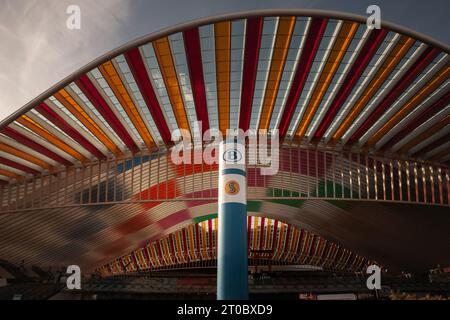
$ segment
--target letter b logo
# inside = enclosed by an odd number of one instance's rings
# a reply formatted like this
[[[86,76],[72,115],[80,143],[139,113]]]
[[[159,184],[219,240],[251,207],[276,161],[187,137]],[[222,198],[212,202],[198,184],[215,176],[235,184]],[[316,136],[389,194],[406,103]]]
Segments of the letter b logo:
[[[238,162],[242,159],[242,155],[239,150],[235,149],[231,149],[233,150],[228,150],[224,152],[223,157],[223,158],[225,161],[226,162],[232,162],[234,163]]]

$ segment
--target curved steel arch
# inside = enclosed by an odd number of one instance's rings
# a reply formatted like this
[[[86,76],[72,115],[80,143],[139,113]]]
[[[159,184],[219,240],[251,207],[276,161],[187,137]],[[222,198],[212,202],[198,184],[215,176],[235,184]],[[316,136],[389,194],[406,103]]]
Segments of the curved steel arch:
[[[257,16],[300,16],[325,17],[353,21],[363,23],[367,22],[367,17],[359,15],[336,11],[326,10],[302,9],[262,9],[217,15],[205,18],[201,18],[157,31],[129,42],[95,59],[78,70],[74,73],[68,76],[0,122],[0,130],[6,126],[17,118],[31,109],[40,102],[45,100],[58,91],[66,86],[71,82],[92,69],[116,56],[125,52],[130,49],[171,34],[204,24]],[[441,49],[450,55],[450,45],[444,43],[426,35],[390,22],[382,21],[381,27],[387,29],[410,36],[431,45]]]

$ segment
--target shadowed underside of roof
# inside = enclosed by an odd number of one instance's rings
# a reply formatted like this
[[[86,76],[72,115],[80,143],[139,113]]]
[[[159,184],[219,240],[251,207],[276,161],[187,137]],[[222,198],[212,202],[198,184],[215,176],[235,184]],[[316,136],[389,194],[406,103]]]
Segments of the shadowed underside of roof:
[[[375,153],[392,153],[442,164],[450,161],[450,86],[450,63],[448,52],[410,36],[387,29],[368,29],[365,24],[350,20],[316,16],[272,16],[268,15],[218,21],[208,24],[196,25],[131,48],[73,79],[9,123],[4,123],[0,133],[0,181],[8,182],[41,172],[47,172],[59,167],[77,165],[94,160],[139,153],[171,145],[171,133],[180,128],[194,133],[197,121],[202,121],[202,132],[210,128],[229,129],[279,129],[281,138],[286,143],[301,141],[359,147]]]
[[[328,270],[351,272],[361,271],[371,263],[367,259],[307,231],[279,221],[262,217],[248,216],[248,246],[250,263],[253,259],[255,265],[262,264],[288,264],[322,268]],[[197,218],[203,221],[187,226],[130,253],[118,258],[96,270],[103,276],[118,275],[168,269],[206,266],[208,265],[214,266],[217,258],[218,220],[216,215]]]
[[[122,204],[87,207],[76,207],[64,210],[58,209],[39,210],[0,215],[0,245],[2,259],[18,264],[24,259],[27,264],[36,264],[41,266],[78,264],[86,272],[91,271],[182,228],[217,214],[217,201],[201,201]],[[446,207],[343,200],[336,201],[324,200],[304,200],[300,204],[287,200],[277,201],[251,201],[248,208],[249,215],[274,219],[307,231],[363,257],[374,260],[395,272],[400,271],[423,272],[438,265],[445,266],[450,265],[449,256],[443,253],[449,252],[449,230],[450,222]]]
[[[335,243],[352,253],[352,263],[359,263],[355,257],[365,257],[395,270],[424,271],[439,264],[449,265],[450,222],[447,214],[449,201],[450,125],[450,60],[448,50],[422,38],[387,27],[371,31],[361,20],[329,15],[270,14],[266,13],[192,23],[175,31],[141,40],[72,77],[0,125],[0,184],[5,185],[1,190],[0,235],[0,255],[2,259],[45,265],[77,264],[87,271],[136,257],[136,252],[156,243],[178,246],[187,246],[187,241],[171,242],[167,240],[217,213],[217,198],[212,189],[205,188],[201,177],[201,189],[192,181],[192,192],[209,192],[211,200],[182,199],[182,194],[169,194],[168,189],[176,190],[177,174],[169,187],[169,163],[161,170],[158,156],[172,146],[171,134],[180,128],[195,133],[200,120],[202,133],[209,129],[278,129],[284,146],[322,147],[342,151],[339,176],[335,175],[335,154],[299,149],[294,172],[291,160],[288,167],[282,153],[281,174],[266,181],[249,172],[258,192],[277,191],[290,184],[299,199],[249,199],[250,224],[274,221],[295,232],[283,233],[291,242],[309,231],[316,244]],[[146,194],[133,192],[135,159],[148,164],[147,199],[158,193],[156,202],[139,202]],[[339,191],[343,199],[309,199],[312,182],[316,189],[315,198],[326,197]],[[121,196],[123,203],[109,203],[110,187]],[[106,164],[106,168],[86,190],[86,180]],[[161,200],[159,185],[164,182],[166,198]],[[92,188],[97,183],[96,203],[92,203]],[[376,203],[380,200],[418,203]],[[157,175],[149,174],[157,160]],[[267,226],[260,229],[260,235],[270,231]],[[278,242],[284,249],[290,242]],[[334,181],[331,190],[326,179]],[[101,199],[100,190],[105,191],[105,199]],[[169,196],[181,201],[167,201]],[[110,174],[116,181],[111,185]]]
[[[95,164],[72,171],[64,171],[0,190],[1,207],[0,220],[0,257],[17,264],[24,259],[27,263],[43,265],[59,265],[78,264],[84,271],[93,270],[146,244],[160,239],[206,216],[217,214],[218,166],[205,164],[177,165],[171,162],[169,153],[158,156],[146,156]],[[436,168],[417,167],[423,164],[398,162],[387,159],[375,159],[357,154],[336,154],[329,150],[317,150],[301,148],[280,148],[280,171],[275,176],[263,176],[258,168],[248,166],[247,209],[249,215],[279,220],[319,236],[365,258],[377,261],[391,270],[424,271],[439,264],[445,266],[450,264],[444,252],[449,252],[450,221],[447,212],[450,199],[448,174]]]

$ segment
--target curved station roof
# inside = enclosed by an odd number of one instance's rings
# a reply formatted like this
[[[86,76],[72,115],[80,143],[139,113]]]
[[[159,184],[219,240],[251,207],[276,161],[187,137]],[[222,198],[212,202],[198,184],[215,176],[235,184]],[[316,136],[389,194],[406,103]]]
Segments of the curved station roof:
[[[279,221],[262,217],[248,216],[248,243],[250,264],[254,265],[271,263],[275,265],[280,264],[298,264],[312,268],[319,267],[326,270],[363,271],[363,268],[370,264],[365,258],[307,231]],[[208,266],[207,262],[214,261],[216,257],[218,221],[217,215],[207,217],[203,220],[185,227],[160,239],[150,242],[144,246],[112,261],[96,270],[103,275],[113,275],[144,271],[181,265],[187,267]]]
[[[400,154],[441,163],[450,161],[449,135],[450,65],[448,50],[385,27],[371,30],[363,23],[347,19],[315,16],[238,16],[232,20],[212,20],[200,25],[191,24],[162,36],[151,36],[110,55],[100,63],[88,66],[88,71],[79,73],[34,101],[4,122],[0,131],[0,180],[7,181],[26,175],[92,160],[149,150],[165,145],[171,145],[171,132],[178,128],[193,130],[196,121],[202,121],[202,130],[219,127],[224,133],[227,128],[279,129],[281,139],[286,142],[301,140],[359,147],[376,152]]]
[[[396,26],[382,23],[382,29],[369,29],[363,19],[341,14],[293,11],[290,12],[242,14],[204,19],[145,37],[116,50],[93,62],[37,98],[0,124],[0,159],[1,207],[6,210],[0,215],[0,257],[10,260],[47,264],[76,262],[107,275],[214,261],[215,252],[217,201],[217,182],[211,182],[216,167],[186,169],[172,166],[150,153],[172,147],[171,135],[177,128],[194,132],[200,120],[203,132],[211,128],[228,129],[278,129],[284,148],[306,145],[331,147],[355,152],[339,159],[340,171],[335,171],[335,156],[325,152],[299,151],[284,153],[280,176],[269,180],[249,172],[250,187],[256,196],[249,201],[249,245],[255,252],[248,257],[258,259],[264,256],[275,263],[301,263],[352,271],[359,270],[371,260],[404,269],[424,270],[438,263],[450,263],[441,253],[448,252],[448,225],[450,142],[450,62],[448,46]],[[430,168],[365,158],[365,168],[358,152],[382,157],[395,157],[429,164]],[[299,199],[315,188],[316,195],[340,192],[342,199]],[[209,192],[211,199],[174,199],[182,195]],[[271,190],[283,199],[257,198]],[[283,196],[295,189],[300,191],[295,201]],[[7,211],[17,194],[16,211]],[[403,199],[424,203],[393,203]],[[106,160],[106,174],[102,175],[103,163],[96,160]],[[66,169],[61,181],[53,179]],[[114,203],[117,193],[124,203]],[[292,159],[300,167],[293,171]],[[87,169],[82,172],[66,168]],[[155,202],[147,202],[155,194]],[[90,177],[84,174],[90,167]]]

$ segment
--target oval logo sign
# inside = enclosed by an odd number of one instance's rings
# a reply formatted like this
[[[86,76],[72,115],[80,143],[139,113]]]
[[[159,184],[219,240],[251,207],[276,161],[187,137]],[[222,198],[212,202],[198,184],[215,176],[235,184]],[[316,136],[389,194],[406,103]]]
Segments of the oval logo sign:
[[[229,181],[225,184],[225,193],[229,195],[234,195],[238,194],[240,190],[240,186],[238,182],[233,180]]]
[[[242,160],[242,155],[240,151],[236,149],[229,149],[231,150],[226,150],[223,155],[223,160],[226,162],[234,162],[234,163],[238,162]]]

